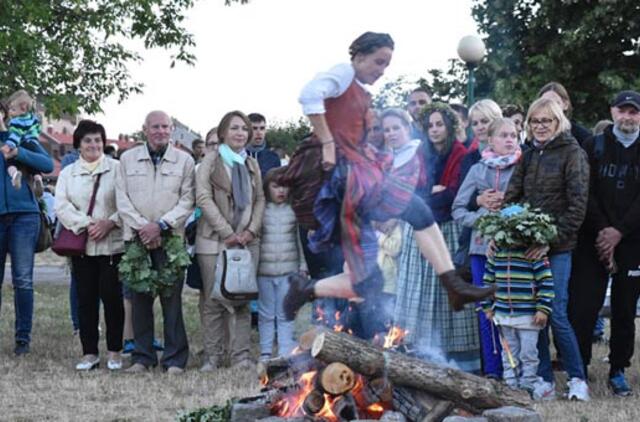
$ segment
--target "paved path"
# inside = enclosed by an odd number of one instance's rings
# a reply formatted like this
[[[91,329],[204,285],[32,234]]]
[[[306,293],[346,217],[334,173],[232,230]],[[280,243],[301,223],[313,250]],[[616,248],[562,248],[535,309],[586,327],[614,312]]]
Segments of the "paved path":
[[[69,283],[69,276],[67,267],[59,265],[36,265],[34,269],[34,284],[46,284],[63,285]],[[4,282],[3,284],[11,285],[11,268],[8,264],[5,269]]]

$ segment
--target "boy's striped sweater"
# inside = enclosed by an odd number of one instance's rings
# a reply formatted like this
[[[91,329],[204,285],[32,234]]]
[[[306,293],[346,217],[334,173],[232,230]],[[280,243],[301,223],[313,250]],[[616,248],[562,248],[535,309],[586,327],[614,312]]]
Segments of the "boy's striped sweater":
[[[532,261],[525,258],[525,249],[502,249],[497,251],[493,257],[487,259],[484,276],[485,285],[497,284],[497,290],[494,298],[481,303],[484,310],[492,309],[496,315],[516,317],[521,316],[533,316],[538,310],[550,315],[554,296],[553,279],[549,262],[547,257],[537,261]]]
[[[5,142],[12,148],[16,148],[26,141],[33,141],[38,142],[40,131],[40,123],[36,114],[29,112],[11,119],[10,118],[8,130],[8,136]]]

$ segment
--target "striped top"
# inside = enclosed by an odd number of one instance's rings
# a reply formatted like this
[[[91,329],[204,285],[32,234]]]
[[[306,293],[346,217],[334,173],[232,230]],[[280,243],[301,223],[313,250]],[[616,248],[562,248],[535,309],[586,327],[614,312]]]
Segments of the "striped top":
[[[554,296],[553,279],[549,262],[547,257],[537,261],[532,261],[525,258],[525,249],[499,249],[493,257],[487,259],[484,276],[485,285],[496,284],[497,290],[494,298],[481,303],[482,308],[486,310],[493,309],[496,316],[532,316],[539,310],[550,316]]]
[[[26,141],[33,141],[37,142],[40,134],[40,123],[36,114],[29,112],[13,118],[9,120],[8,135],[6,144],[13,149],[19,146]]]

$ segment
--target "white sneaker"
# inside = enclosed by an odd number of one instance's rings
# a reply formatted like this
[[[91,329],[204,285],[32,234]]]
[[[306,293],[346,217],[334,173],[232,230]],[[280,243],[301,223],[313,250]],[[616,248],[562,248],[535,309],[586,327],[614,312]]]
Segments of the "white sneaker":
[[[87,371],[95,369],[99,367],[100,360],[99,356],[93,355],[85,355],[79,363],[75,367],[76,370],[81,371]]]
[[[532,398],[537,401],[548,401],[555,400],[556,398],[555,383],[550,383],[541,379],[535,384],[532,396]]]
[[[590,400],[589,392],[589,388],[585,380],[576,377],[572,377],[568,382],[569,391],[568,394],[568,399],[586,402]]]

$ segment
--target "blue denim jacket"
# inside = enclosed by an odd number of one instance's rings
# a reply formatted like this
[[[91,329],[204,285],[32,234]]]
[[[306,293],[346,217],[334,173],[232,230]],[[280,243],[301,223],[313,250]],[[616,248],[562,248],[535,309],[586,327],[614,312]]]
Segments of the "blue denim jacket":
[[[6,167],[6,161],[0,153],[0,215],[15,213],[24,213],[39,212],[39,208],[35,196],[29,187],[27,183],[22,183],[21,188],[16,190],[12,185]],[[18,163],[33,169],[34,172],[49,173],[53,170],[53,161],[45,149],[38,143],[35,151],[30,151],[24,148],[18,147],[18,155],[13,159]],[[0,132],[0,141],[4,141],[7,136],[7,132]]]

